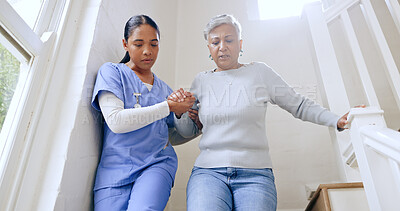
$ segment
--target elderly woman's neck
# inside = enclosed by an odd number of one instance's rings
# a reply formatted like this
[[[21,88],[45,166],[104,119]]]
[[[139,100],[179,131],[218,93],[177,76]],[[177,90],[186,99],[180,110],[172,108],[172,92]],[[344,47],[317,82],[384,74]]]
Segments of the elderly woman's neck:
[[[244,64],[237,63],[237,65],[234,65],[236,66],[231,68],[225,69],[218,67],[215,69],[214,68],[214,72],[226,71],[227,70],[238,69],[244,65]]]

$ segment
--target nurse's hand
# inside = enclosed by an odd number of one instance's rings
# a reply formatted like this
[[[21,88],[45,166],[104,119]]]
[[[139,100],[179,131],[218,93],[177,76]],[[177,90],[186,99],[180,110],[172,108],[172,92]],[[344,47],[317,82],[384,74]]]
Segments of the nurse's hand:
[[[170,111],[175,113],[176,114],[178,118],[184,113],[188,111],[193,105],[196,99],[194,98],[196,97],[190,96],[191,97],[186,96],[184,100],[179,102],[176,102],[172,100],[168,99],[167,98],[167,102],[169,106]]]
[[[171,94],[168,98],[168,100],[170,100],[176,102],[183,102],[187,97],[191,97],[193,96],[192,93],[185,91],[181,88],[177,90],[172,93]]]

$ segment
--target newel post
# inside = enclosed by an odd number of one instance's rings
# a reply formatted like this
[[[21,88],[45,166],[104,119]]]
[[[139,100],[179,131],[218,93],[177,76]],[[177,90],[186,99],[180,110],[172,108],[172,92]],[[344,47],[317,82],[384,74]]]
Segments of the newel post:
[[[378,108],[370,107],[368,108],[353,108],[351,109],[348,117],[351,141],[356,157],[367,198],[371,210],[381,211],[382,209],[379,198],[377,190],[377,185],[375,178],[373,165],[371,162],[371,158],[368,157],[368,153],[364,145],[363,138],[361,132],[361,128],[365,126],[373,126],[377,128],[387,127],[383,117],[383,111]]]

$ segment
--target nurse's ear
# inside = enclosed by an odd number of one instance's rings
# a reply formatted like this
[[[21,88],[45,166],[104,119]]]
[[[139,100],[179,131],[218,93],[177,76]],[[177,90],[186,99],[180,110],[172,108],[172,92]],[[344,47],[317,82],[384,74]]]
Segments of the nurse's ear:
[[[122,40],[123,46],[126,51],[128,51],[128,42],[123,38]]]

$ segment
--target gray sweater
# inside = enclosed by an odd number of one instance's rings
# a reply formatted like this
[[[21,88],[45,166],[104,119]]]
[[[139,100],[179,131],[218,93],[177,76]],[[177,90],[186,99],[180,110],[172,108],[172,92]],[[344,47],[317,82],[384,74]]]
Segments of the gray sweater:
[[[198,101],[199,117],[203,125],[202,134],[199,145],[200,153],[194,166],[206,168],[227,167],[258,168],[271,168],[272,166],[266,132],[266,111],[268,102],[275,104],[289,112],[296,118],[322,125],[336,127],[337,122],[340,117],[294,91],[274,70],[263,63],[254,62],[235,69],[220,72],[208,71],[199,73],[193,81],[191,89]],[[201,133],[185,113],[180,119],[175,119],[175,124],[178,131],[183,137],[192,137]]]

